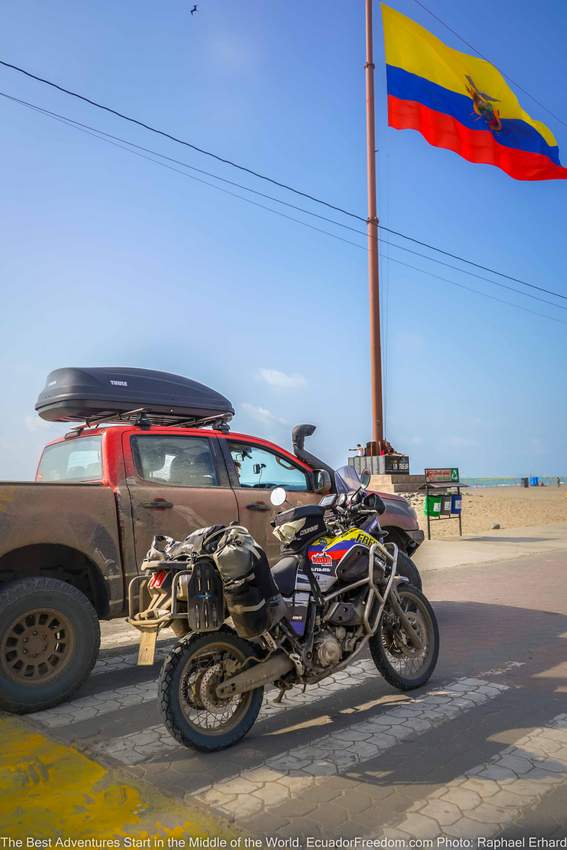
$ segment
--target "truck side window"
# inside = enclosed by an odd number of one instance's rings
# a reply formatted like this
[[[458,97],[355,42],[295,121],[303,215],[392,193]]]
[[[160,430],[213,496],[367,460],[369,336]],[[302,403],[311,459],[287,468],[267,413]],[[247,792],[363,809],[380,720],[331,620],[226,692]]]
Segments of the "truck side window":
[[[132,437],[132,449],[139,476],[147,481],[179,486],[194,487],[219,487],[218,475],[208,438],[188,436],[148,435]]]
[[[309,480],[305,472],[285,457],[251,444],[229,441],[231,455],[239,478],[240,487],[247,488],[270,489],[280,485],[289,491],[297,491],[302,492],[310,490]]]
[[[102,462],[101,455],[102,435],[79,437],[59,442],[46,447],[43,452],[39,465],[36,477],[38,481],[49,482],[67,482],[71,481],[80,482],[93,482],[100,481],[102,477]]]

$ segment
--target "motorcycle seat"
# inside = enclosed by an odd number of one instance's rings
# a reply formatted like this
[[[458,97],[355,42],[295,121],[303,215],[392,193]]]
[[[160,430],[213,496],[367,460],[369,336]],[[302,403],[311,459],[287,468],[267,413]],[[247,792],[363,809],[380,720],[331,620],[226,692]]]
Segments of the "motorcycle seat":
[[[295,588],[297,571],[301,558],[296,555],[285,555],[276,563],[272,569],[272,575],[279,590],[282,595],[289,598],[293,595]]]

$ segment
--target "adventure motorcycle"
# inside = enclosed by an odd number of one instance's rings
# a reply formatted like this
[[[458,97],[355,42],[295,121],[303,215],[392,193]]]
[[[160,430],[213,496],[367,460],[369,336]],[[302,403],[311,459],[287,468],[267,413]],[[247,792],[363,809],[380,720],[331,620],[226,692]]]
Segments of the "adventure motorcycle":
[[[131,581],[129,591],[130,623],[142,632],[138,663],[153,663],[158,630],[171,625],[181,639],[164,662],[159,683],[160,704],[166,726],[180,743],[204,751],[220,750],[237,742],[251,729],[261,708],[264,686],[272,682],[280,690],[279,699],[294,686],[316,683],[350,664],[367,645],[378,671],[396,688],[407,691],[427,683],[435,667],[440,646],[436,617],[425,595],[397,573],[398,547],[384,540],[378,517],[385,507],[379,496],[367,492],[359,478],[357,489],[324,496],[318,504],[300,506],[278,512],[273,522],[275,534],[282,544],[282,559],[270,570],[266,555],[244,527],[235,525],[201,528],[180,542],[157,536],[142,566],[142,574]],[[285,489],[275,488],[271,495],[271,503],[281,508],[286,498]]]

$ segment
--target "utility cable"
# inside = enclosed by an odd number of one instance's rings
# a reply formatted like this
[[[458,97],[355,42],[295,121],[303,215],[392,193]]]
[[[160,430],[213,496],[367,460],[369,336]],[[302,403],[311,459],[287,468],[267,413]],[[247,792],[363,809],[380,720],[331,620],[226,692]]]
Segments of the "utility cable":
[[[193,176],[178,168],[155,159],[137,150],[132,150],[131,147],[139,148],[139,146],[124,140],[124,144],[116,141],[103,131],[88,129],[86,125],[79,126],[80,123],[27,103],[0,92],[0,96],[5,96],[51,118],[120,149],[200,183],[298,224],[343,242],[367,253],[367,248],[360,244],[286,214],[207,181]],[[474,277],[491,284],[502,287],[522,296],[526,296],[540,302],[563,310],[567,308],[553,303],[476,274],[388,241],[380,238],[380,243],[412,254]],[[393,262],[478,295],[492,299],[509,306],[516,307],[534,315],[564,324],[567,323],[548,315],[537,312],[512,302],[500,299],[467,286],[406,263],[389,255],[388,259]]]
[[[24,75],[34,80],[82,101],[147,130],[212,158],[226,165],[236,168],[257,178],[271,183],[279,187],[363,222],[367,222],[365,218],[358,215],[308,193],[291,186],[238,163],[153,126],[65,87],[6,61],[0,59],[0,65]]]
[[[13,64],[0,59],[1,65],[89,104],[141,127],[213,158],[225,164],[232,166],[275,185],[346,215],[366,224],[368,219],[295,188],[206,150],[166,132],[75,92]],[[390,228],[379,225],[380,229],[460,261],[501,277],[562,299],[567,301],[567,296],[547,289],[475,262]]]
[[[0,96],[76,129],[80,129],[101,141],[112,140],[116,146],[128,152],[140,151],[151,155],[143,158],[160,165],[153,157],[158,157],[166,161],[251,193],[362,236],[367,237],[366,232],[265,193],[199,168],[190,164],[66,116],[41,107],[35,104],[0,91]],[[567,310],[565,306],[538,297],[491,279],[398,244],[379,238],[380,243],[419,257],[518,294],[563,310]],[[502,275],[489,267],[483,266],[409,236],[403,233],[380,225],[381,230],[458,260],[475,266],[491,273]],[[555,297],[566,298],[562,294],[538,287],[516,278],[505,275],[510,279],[525,286],[543,291]],[[320,228],[311,228],[317,231],[364,250],[363,246]],[[294,222],[308,227],[307,223],[293,217],[287,217]],[[175,168],[169,169],[188,177],[185,172]],[[235,193],[228,193],[244,201],[249,200]],[[268,211],[276,213],[274,209],[259,205]],[[213,188],[219,188],[205,181],[200,181]]]
[[[424,270],[394,258],[390,257],[391,261],[408,268],[421,274],[424,274],[448,284],[455,286],[475,294],[521,310],[530,314],[556,322],[567,326],[567,322],[557,318],[535,311],[523,306],[489,294],[481,292],[473,288],[438,275],[432,272]]]
[[[380,229],[393,235],[400,237],[449,257],[465,263],[477,268],[504,278],[519,284],[545,293],[567,301],[567,295],[562,294],[528,282],[514,276],[499,271],[445,250],[390,228],[381,226]]]

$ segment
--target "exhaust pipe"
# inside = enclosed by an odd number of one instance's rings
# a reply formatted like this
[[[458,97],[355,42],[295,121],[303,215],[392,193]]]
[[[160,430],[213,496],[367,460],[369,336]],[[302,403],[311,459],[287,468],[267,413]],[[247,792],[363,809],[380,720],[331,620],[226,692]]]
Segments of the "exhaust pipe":
[[[216,687],[216,696],[221,699],[227,699],[236,694],[244,693],[276,680],[294,668],[294,664],[286,654],[281,651],[265,661],[257,664],[231,678]]]

